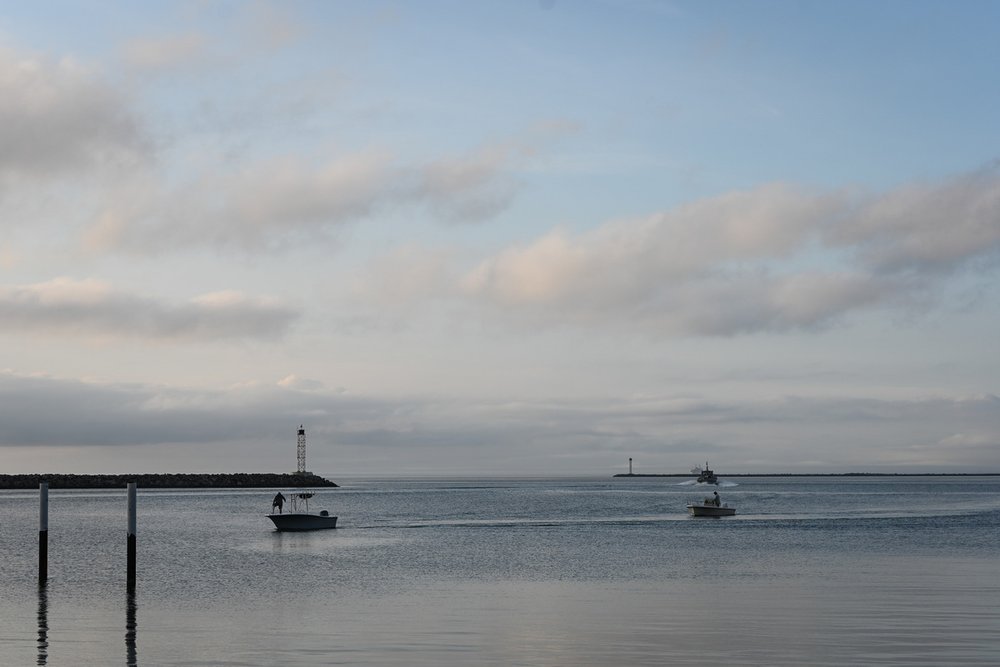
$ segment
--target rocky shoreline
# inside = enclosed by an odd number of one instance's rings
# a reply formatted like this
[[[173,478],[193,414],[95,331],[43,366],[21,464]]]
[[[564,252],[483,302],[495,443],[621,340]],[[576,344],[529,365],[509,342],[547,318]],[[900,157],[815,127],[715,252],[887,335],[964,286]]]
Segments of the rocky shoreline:
[[[40,482],[49,482],[49,489],[100,489],[123,488],[130,482],[135,482],[140,489],[207,488],[260,488],[339,487],[336,483],[309,472],[303,473],[193,473],[157,474],[0,474],[0,489],[38,489]]]

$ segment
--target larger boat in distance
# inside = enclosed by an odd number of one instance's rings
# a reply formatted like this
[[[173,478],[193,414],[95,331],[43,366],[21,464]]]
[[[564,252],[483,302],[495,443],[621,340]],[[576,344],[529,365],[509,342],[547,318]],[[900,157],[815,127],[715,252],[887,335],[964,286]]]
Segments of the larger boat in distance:
[[[310,513],[308,503],[315,494],[311,492],[297,492],[289,494],[290,513],[273,513],[266,515],[274,524],[278,531],[306,531],[336,528],[338,516],[331,516],[328,511],[323,510],[318,513]]]
[[[697,466],[691,470],[692,474],[698,475],[697,479],[697,483],[713,484],[716,485],[720,482],[712,469],[708,468],[708,463],[707,461],[704,470],[699,466]]]

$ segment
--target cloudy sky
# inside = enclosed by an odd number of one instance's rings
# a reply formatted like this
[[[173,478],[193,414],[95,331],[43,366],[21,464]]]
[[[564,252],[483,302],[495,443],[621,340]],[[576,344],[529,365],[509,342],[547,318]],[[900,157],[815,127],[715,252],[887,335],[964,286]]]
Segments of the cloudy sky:
[[[691,2],[667,0],[423,0],[419,2],[87,1],[0,4],[0,457],[2,472],[293,471],[297,426],[309,431],[309,468],[326,475],[503,474],[609,474],[624,471],[631,456],[638,472],[682,472],[707,459],[719,472],[1000,471],[1000,85],[1000,4],[993,2]]]

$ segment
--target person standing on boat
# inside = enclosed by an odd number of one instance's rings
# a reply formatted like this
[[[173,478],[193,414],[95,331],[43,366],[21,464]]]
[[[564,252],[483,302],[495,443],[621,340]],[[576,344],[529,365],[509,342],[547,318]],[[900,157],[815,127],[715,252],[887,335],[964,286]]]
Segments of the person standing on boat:
[[[713,502],[716,507],[720,507],[721,505],[721,499],[717,491],[714,492],[714,498],[712,502]]]
[[[273,499],[272,507],[272,511],[276,507],[281,514],[285,498],[279,491]]]

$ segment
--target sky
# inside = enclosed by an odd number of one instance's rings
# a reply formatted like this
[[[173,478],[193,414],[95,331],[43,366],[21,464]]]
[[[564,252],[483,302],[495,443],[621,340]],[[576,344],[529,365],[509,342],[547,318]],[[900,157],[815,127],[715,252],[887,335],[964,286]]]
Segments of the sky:
[[[114,2],[0,2],[0,473],[254,472],[295,470],[297,427],[307,429],[307,468],[324,475],[609,475],[625,471],[679,474],[707,461],[717,472],[1000,472],[1000,85],[1000,3],[913,0],[872,2],[605,0],[238,1]]]

